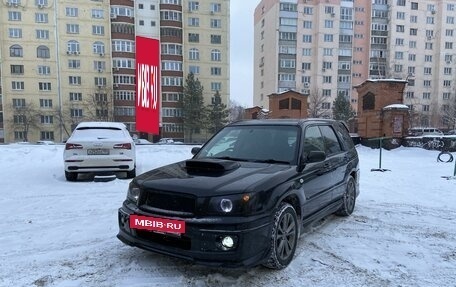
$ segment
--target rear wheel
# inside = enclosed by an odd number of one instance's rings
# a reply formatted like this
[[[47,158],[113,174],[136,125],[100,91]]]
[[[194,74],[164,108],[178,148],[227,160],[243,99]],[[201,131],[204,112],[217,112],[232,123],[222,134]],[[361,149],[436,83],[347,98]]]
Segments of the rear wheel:
[[[263,265],[272,269],[283,269],[290,263],[293,258],[296,249],[299,229],[297,216],[294,208],[292,205],[282,202],[275,214],[271,236],[271,246],[268,261]]]
[[[127,178],[130,179],[136,177],[136,167],[134,167],[134,169],[130,171],[127,171]]]
[[[74,172],[69,172],[65,171],[65,177],[67,181],[76,181],[78,176],[78,173]]]
[[[336,213],[336,215],[343,216],[347,216],[351,215],[354,209],[356,200],[356,189],[355,182],[354,178],[350,176],[347,183],[346,189],[343,196],[343,203],[341,207]]]

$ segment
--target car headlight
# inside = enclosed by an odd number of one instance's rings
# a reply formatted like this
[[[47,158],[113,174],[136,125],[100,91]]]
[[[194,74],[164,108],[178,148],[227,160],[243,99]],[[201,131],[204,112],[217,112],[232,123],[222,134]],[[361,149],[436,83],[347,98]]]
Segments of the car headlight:
[[[249,194],[235,194],[237,195],[232,195],[216,197],[212,197],[209,201],[209,205],[208,212],[211,214],[217,214],[238,215],[245,214],[251,212],[255,210],[255,201],[253,197]]]
[[[131,182],[128,189],[127,195],[127,199],[128,199],[136,204],[138,204],[140,193],[140,189],[137,185],[132,182]]]

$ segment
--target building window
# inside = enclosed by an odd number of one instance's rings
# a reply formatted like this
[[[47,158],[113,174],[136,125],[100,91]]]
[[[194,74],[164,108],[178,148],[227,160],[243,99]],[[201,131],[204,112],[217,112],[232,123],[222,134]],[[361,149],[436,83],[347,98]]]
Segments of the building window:
[[[104,11],[100,9],[92,9],[92,18],[97,19],[103,19],[104,17]]]
[[[411,2],[411,10],[418,10],[418,2]]]
[[[10,28],[8,29],[9,33],[9,38],[22,38],[22,29],[20,28]]]
[[[303,14],[308,15],[313,15],[313,7],[305,6],[303,10]]]
[[[81,63],[80,65],[80,60],[79,60],[72,59],[68,60],[68,68],[71,69],[80,69]]]
[[[451,93],[447,92],[444,92],[443,95],[443,100],[449,100],[450,98]]]
[[[189,11],[198,11],[199,7],[199,2],[197,1],[189,1],[188,6]]]
[[[11,21],[21,21],[21,12],[17,11],[8,11],[8,20]]]
[[[191,48],[189,51],[189,59],[192,60],[199,60],[199,50],[195,48]]]
[[[221,54],[220,50],[216,49],[212,49],[214,50],[211,50],[211,61],[221,61]]]
[[[38,74],[41,75],[50,75],[50,66],[38,65],[37,70]]]
[[[95,77],[94,80],[95,86],[100,87],[105,87],[107,84],[107,79],[104,77]],[[119,81],[119,77],[123,77],[121,76],[114,76],[114,82],[119,83],[122,82],[122,83],[126,81]],[[129,77],[134,78],[134,76],[126,76],[124,77]],[[134,79],[133,80],[134,82]],[[117,79],[117,82],[116,81]]]
[[[219,3],[211,3],[210,6],[210,11],[214,13],[218,13],[221,12],[221,4]]]
[[[83,110],[81,109],[70,109],[70,116],[73,118],[78,118],[83,117]]]
[[[53,116],[49,115],[42,115],[41,114],[40,119],[41,124],[52,124],[53,122]]]
[[[101,35],[101,36],[105,34],[104,26],[96,25],[92,25],[92,34],[95,35]]]
[[[219,67],[211,67],[211,75],[215,75],[217,76],[221,75],[222,71],[223,70]]]
[[[220,82],[211,82],[211,91],[221,91],[222,85]]]
[[[78,17],[78,8],[74,7],[66,7],[65,10],[65,15],[68,17]]]
[[[424,67],[424,75],[431,75],[432,73],[432,68],[430,67]]]
[[[199,34],[195,33],[189,33],[188,36],[188,41],[194,43],[199,43]]]
[[[40,104],[40,108],[52,108],[53,105],[52,100],[53,99],[41,99],[39,100]]]
[[[19,108],[24,107],[26,106],[26,102],[25,99],[21,98],[22,99],[13,98],[12,100],[13,104],[14,109],[15,108]]]
[[[69,95],[69,100],[72,101],[82,101],[82,93],[78,92],[70,92]]]
[[[81,85],[81,76],[69,76],[69,84],[72,85]]]
[[[194,27],[199,27],[199,18],[193,17],[189,17],[188,20],[188,25]]]
[[[50,51],[48,47],[42,45],[42,46],[37,47],[37,58],[50,58]]]
[[[200,68],[199,66],[189,65],[189,73],[198,74],[200,73]]]
[[[221,35],[211,35],[211,44],[221,44]]]
[[[312,21],[304,20],[303,23],[303,28],[306,29],[312,29]]]
[[[331,34],[324,34],[324,42],[333,42],[333,35]]]
[[[322,104],[322,109],[328,110],[331,109],[331,103],[325,102],[323,103]]]
[[[39,39],[49,39],[49,32],[50,31],[46,30],[38,29],[40,30],[36,30],[36,38]]]
[[[67,34],[79,34],[79,25],[77,24],[67,24],[66,26],[66,30]]]
[[[49,82],[40,82],[38,83],[39,89],[39,91],[51,91],[51,83]]]
[[[443,86],[446,87],[451,87],[451,80],[444,80],[443,82]]]
[[[104,55],[105,53],[105,48],[104,43],[100,42],[94,42],[92,48],[93,46],[93,53],[95,54]]]
[[[12,90],[18,91],[20,90],[24,90],[25,85],[23,81],[14,81],[10,82],[12,83]]]
[[[219,19],[211,19],[210,22],[210,27],[213,28],[219,28],[223,27],[221,25],[221,20]]]
[[[312,35],[303,35],[303,42],[306,43],[311,43],[312,41]]]
[[[24,73],[24,65],[10,65],[10,70],[12,75],[20,75]]]
[[[48,14],[46,13],[35,13],[35,22],[38,23],[48,23]]]
[[[41,131],[40,134],[40,140],[54,140],[54,132],[52,131]],[[45,116],[47,117],[51,117],[52,119],[52,116]],[[42,123],[45,124],[50,124],[48,123]]]

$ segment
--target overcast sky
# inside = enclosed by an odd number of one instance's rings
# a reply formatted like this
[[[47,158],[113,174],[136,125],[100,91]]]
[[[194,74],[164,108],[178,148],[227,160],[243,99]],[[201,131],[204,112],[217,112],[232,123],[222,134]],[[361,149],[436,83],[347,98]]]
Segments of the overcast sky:
[[[255,8],[261,0],[230,0],[230,47],[231,51],[230,56],[230,94],[231,100],[236,101],[237,103],[247,107],[251,107],[253,102],[252,98],[253,94],[253,16]]]

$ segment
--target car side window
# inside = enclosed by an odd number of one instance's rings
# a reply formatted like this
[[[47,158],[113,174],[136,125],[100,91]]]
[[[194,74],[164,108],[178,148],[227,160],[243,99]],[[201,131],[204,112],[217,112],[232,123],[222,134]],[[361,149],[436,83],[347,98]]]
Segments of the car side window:
[[[303,150],[306,155],[311,151],[325,151],[323,139],[320,131],[318,127],[316,126],[309,126],[311,127],[307,127],[305,131],[305,135],[303,145]]]
[[[341,152],[342,150],[339,140],[336,135],[332,127],[324,125],[325,126],[320,126],[320,129],[323,137],[325,149],[325,154],[326,152],[327,156]]]

